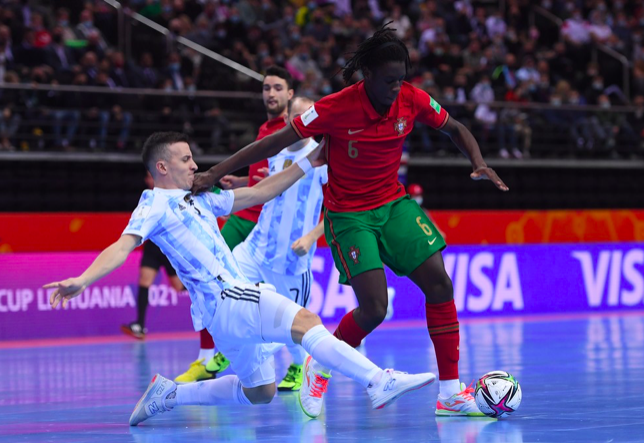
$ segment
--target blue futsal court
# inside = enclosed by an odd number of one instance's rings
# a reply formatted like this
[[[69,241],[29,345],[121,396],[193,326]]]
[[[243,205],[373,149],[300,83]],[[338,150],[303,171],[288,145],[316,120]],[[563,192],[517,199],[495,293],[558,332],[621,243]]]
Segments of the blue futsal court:
[[[644,312],[615,315],[527,317],[522,319],[466,320],[461,322],[461,380],[467,383],[493,369],[507,370],[521,382],[524,400],[515,415],[499,420],[489,419],[437,418],[434,414],[438,383],[403,397],[392,407],[374,412],[364,389],[339,374],[331,379],[325,410],[319,420],[308,420],[300,410],[296,394],[279,394],[271,404],[252,407],[184,407],[151,419],[132,429],[127,423],[131,410],[156,371],[170,378],[184,371],[197,352],[198,340],[153,335],[145,342],[127,341],[119,336],[100,344],[37,346],[0,350],[0,442],[206,442],[260,441],[267,442],[464,442],[640,442],[644,440]],[[426,330],[419,324],[389,324],[369,336],[362,350],[378,365],[410,372],[436,371],[435,359]],[[276,359],[278,377],[283,375],[288,365],[288,352],[282,349]]]

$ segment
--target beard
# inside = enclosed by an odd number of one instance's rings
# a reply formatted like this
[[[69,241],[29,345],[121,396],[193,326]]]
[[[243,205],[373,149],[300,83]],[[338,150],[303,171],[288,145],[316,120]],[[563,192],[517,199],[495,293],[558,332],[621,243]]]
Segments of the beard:
[[[268,114],[269,114],[276,117],[282,114],[286,110],[287,104],[282,105],[278,104],[275,107],[271,108],[266,108]]]

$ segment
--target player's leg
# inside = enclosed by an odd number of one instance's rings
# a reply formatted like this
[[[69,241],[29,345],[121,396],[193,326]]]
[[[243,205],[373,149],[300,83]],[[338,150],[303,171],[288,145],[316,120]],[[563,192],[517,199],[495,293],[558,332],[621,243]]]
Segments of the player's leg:
[[[459,327],[451,280],[446,272],[440,251],[445,248],[444,240],[425,212],[414,201],[406,197],[397,201],[392,205],[388,219],[383,228],[381,240],[381,255],[386,264],[399,275],[408,276],[422,291],[425,297],[426,318],[429,335],[433,343],[439,370],[439,400],[436,412],[454,415],[481,415],[469,392],[461,386],[458,373],[459,349]],[[456,395],[463,397],[452,401],[440,402]],[[447,403],[459,405],[450,409]]]
[[[300,306],[307,308],[309,303],[310,299],[311,284],[313,279],[312,272],[308,270],[299,275],[283,275],[264,270],[265,278],[266,282],[274,285],[278,294],[282,294]],[[304,374],[304,364],[308,354],[301,345],[291,343],[286,346],[292,358],[292,361],[287,370],[286,374],[278,386],[278,391],[299,391],[302,385]]]
[[[147,331],[145,327],[145,319],[149,302],[149,289],[155,279],[161,265],[161,257],[165,258],[157,246],[149,240],[144,244],[143,253],[139,270],[139,274],[137,298],[137,318],[134,322],[121,326],[121,331],[126,334],[139,339],[144,339]]]
[[[153,379],[148,388],[137,404],[130,418],[130,425],[135,426],[139,423],[159,413],[167,412],[178,406],[197,405],[243,405],[266,404],[271,402],[276,393],[275,382],[274,363],[271,352],[266,349],[266,345],[252,344],[242,346],[235,349],[226,348],[226,352],[236,369],[244,376],[228,375],[218,378],[195,383],[178,385],[158,374]]]
[[[222,352],[215,353],[215,341],[206,327],[199,331],[200,339],[200,349],[197,359],[190,366],[186,372],[178,376],[175,380],[184,383],[209,379],[226,370],[229,366],[230,362]],[[246,238],[255,225],[255,223],[241,218],[233,214],[222,228],[221,232],[224,239],[231,251]]]
[[[388,302],[387,286],[382,261],[379,256],[379,247],[377,237],[379,227],[374,221],[379,219],[381,211],[376,210],[357,213],[334,213],[330,211],[325,211],[325,237],[331,249],[335,264],[340,274],[340,284],[351,284],[358,301],[358,307],[343,317],[334,334],[338,338],[344,341],[353,347],[359,346],[363,339],[385,319]]]
[[[315,417],[320,414],[331,370],[336,370],[367,388],[374,408],[381,408],[390,404],[403,394],[432,383],[436,375],[429,373],[414,375],[400,373],[390,369],[382,370],[360,353],[331,334],[322,324],[319,316],[270,290],[262,289],[259,301],[262,337],[266,341],[301,344],[310,355],[306,362],[306,375],[300,394],[301,407],[308,416]]]

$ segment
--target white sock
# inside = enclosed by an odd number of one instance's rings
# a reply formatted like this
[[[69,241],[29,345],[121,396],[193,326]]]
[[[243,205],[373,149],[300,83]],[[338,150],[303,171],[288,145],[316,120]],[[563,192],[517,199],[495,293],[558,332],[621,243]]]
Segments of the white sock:
[[[451,380],[439,380],[439,394],[442,398],[446,399],[457,393],[461,392],[461,387],[459,379],[453,379]]]
[[[308,354],[302,346],[298,345],[286,345],[293,359],[292,363],[298,365],[303,365],[306,358]]]
[[[199,360],[204,358],[203,365],[205,365],[213,358],[215,354],[215,350],[213,349],[200,349],[198,359]]]
[[[236,375],[228,375],[217,379],[194,383],[190,383],[177,386],[176,395],[174,399],[166,399],[165,403],[167,407],[172,407],[176,405],[229,405],[234,404],[251,405],[243,390],[240,380]]]
[[[369,386],[371,382],[377,375],[383,373],[381,369],[357,351],[345,343],[339,340],[335,337],[321,324],[310,329],[304,336],[302,340],[302,346],[321,366],[335,370],[352,379],[365,387]]]

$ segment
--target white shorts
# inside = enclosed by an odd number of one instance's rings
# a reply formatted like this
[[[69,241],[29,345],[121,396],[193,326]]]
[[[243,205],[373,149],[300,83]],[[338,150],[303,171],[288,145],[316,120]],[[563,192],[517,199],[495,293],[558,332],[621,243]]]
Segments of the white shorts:
[[[311,285],[313,279],[312,272],[308,270],[302,274],[294,276],[286,275],[274,272],[261,266],[252,256],[248,250],[247,242],[243,242],[234,248],[233,254],[241,269],[243,275],[247,277],[252,283],[264,282],[275,286],[277,293],[283,295],[303,307],[307,307],[310,301]]]
[[[208,329],[215,341],[219,350],[231,361],[231,366],[240,379],[243,387],[251,388],[275,382],[274,362],[273,357],[276,347],[269,343],[293,343],[291,332],[293,320],[302,307],[275,292],[267,285],[256,286],[251,284],[224,290],[218,302],[216,312]]]

